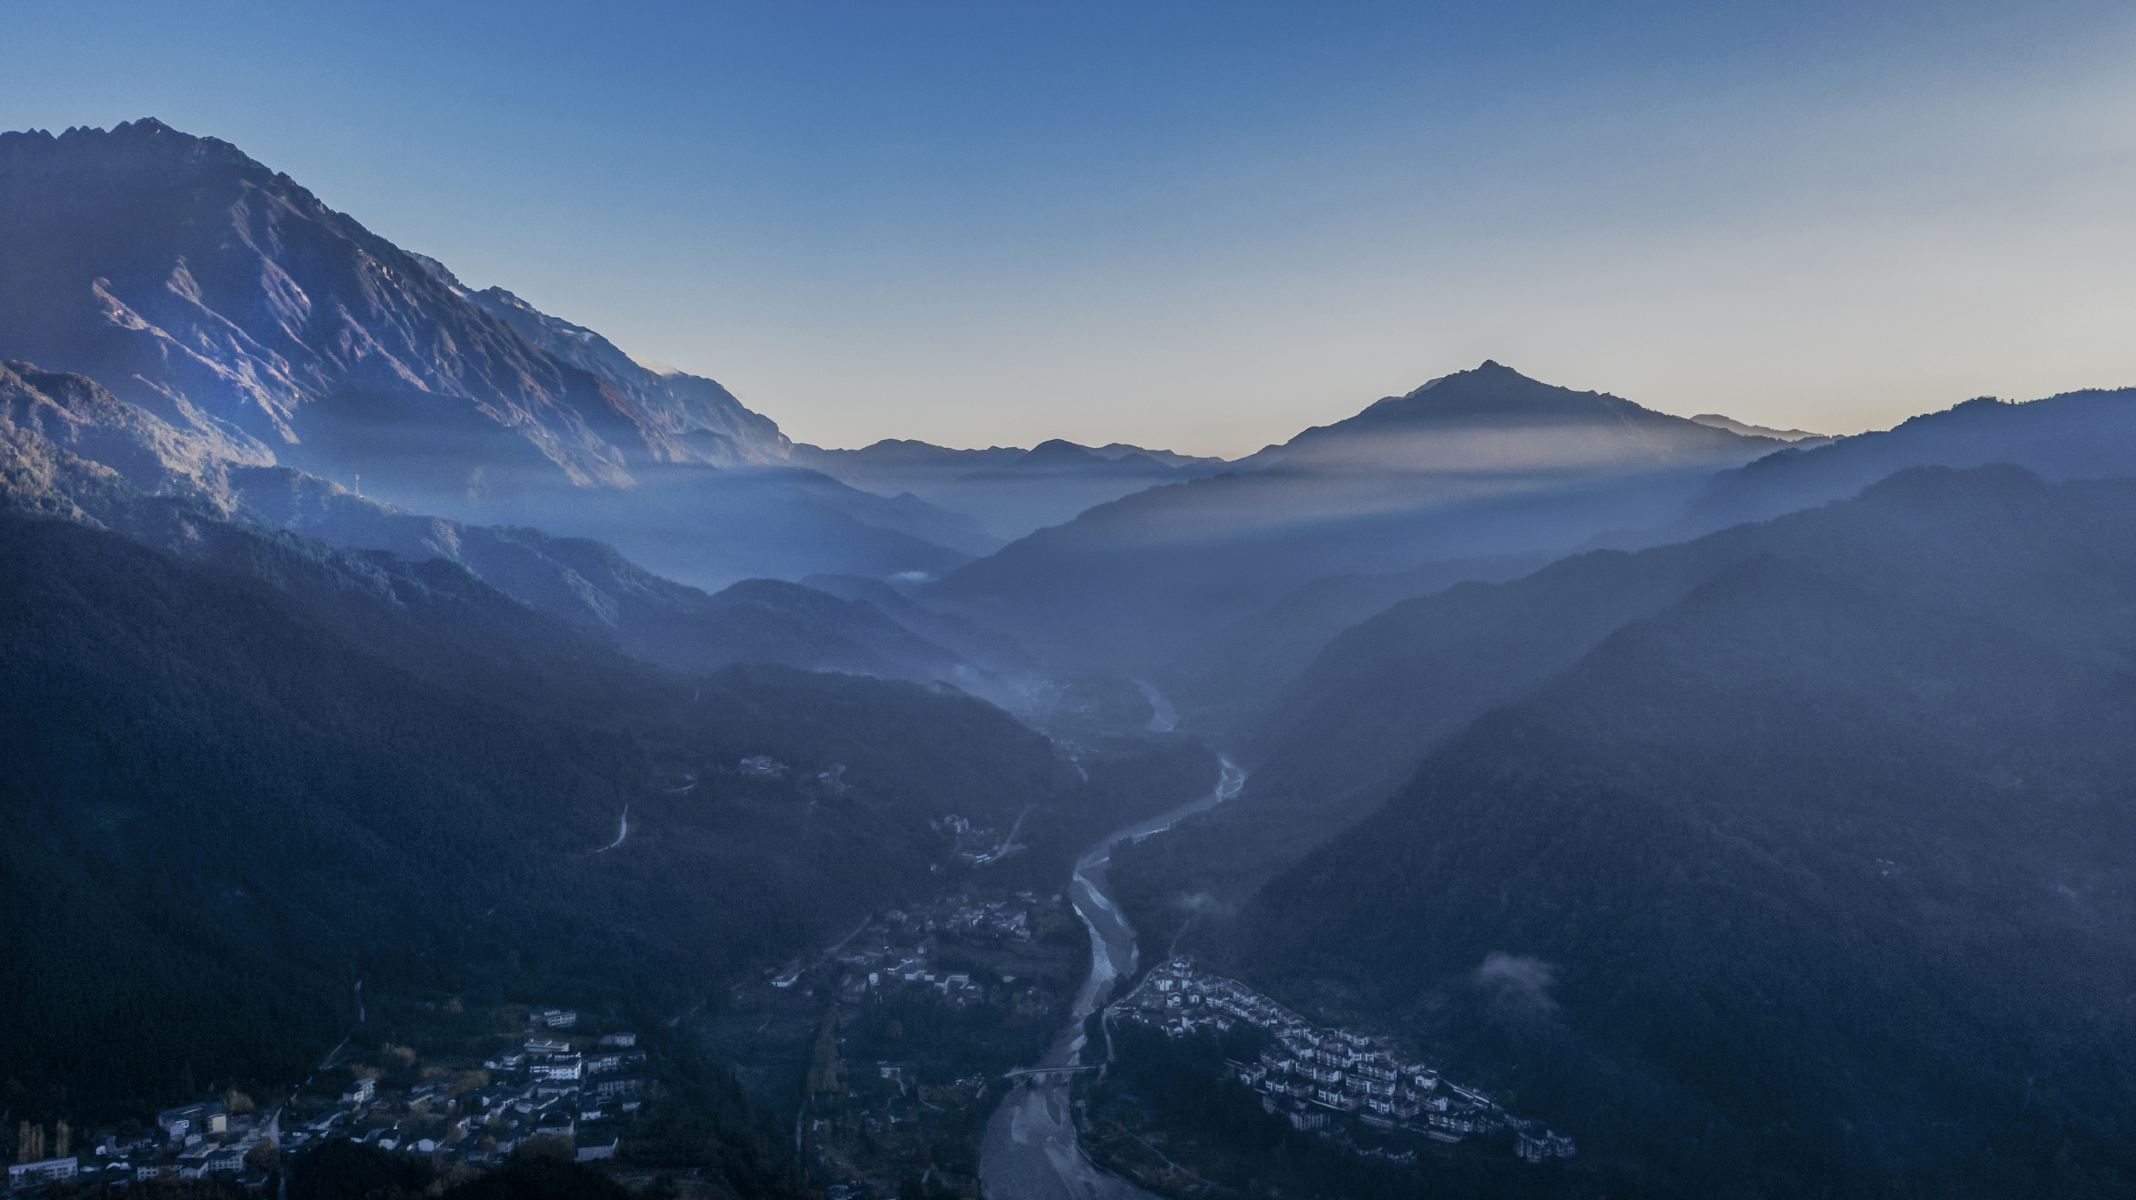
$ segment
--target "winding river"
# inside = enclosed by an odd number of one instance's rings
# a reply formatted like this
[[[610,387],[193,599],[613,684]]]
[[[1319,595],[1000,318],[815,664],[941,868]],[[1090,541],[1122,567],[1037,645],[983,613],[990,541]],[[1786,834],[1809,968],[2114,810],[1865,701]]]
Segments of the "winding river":
[[[990,1121],[982,1141],[980,1163],[981,1188],[991,1200],[1155,1200],[1152,1194],[1096,1167],[1081,1150],[1070,1102],[1070,1074],[1029,1076],[1006,1097]],[[1247,779],[1245,770],[1223,757],[1218,781],[1210,792],[1180,807],[1111,832],[1079,857],[1069,887],[1074,909],[1090,933],[1092,967],[1074,1002],[1062,1033],[1038,1065],[1037,1069],[1074,1068],[1082,1063],[1086,1020],[1109,996],[1116,979],[1136,972],[1139,951],[1134,929],[1105,890],[1113,849],[1167,829],[1178,821],[1235,797]]]

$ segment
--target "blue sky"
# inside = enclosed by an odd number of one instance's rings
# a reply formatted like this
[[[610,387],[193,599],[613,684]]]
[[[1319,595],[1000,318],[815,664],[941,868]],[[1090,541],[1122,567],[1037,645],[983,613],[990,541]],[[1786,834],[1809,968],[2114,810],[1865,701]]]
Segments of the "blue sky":
[[[23,3],[10,4],[0,126],[58,128],[148,116],[232,141],[397,242],[608,334],[630,351],[718,377],[800,438],[836,445],[909,435],[957,444],[1126,439],[1203,451],[1242,452],[1490,356],[1557,383],[1615,391],[1655,407],[1843,431],[1878,426],[1979,393],[2021,396],[2136,381],[2136,15],[2128,4],[1266,4],[426,5]]]

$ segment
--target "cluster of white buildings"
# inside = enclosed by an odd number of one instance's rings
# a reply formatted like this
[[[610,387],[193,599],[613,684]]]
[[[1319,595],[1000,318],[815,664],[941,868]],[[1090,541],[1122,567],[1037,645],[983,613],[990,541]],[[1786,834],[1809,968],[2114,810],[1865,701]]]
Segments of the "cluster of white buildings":
[[[195,1180],[218,1175],[257,1186],[265,1183],[268,1173],[253,1153],[263,1141],[272,1144],[278,1137],[274,1114],[234,1113],[220,1100],[196,1102],[157,1113],[155,1128],[130,1139],[106,1132],[85,1152],[71,1154],[63,1144],[56,1155],[35,1157],[8,1166],[7,1182],[10,1195],[29,1195],[50,1184],[67,1182],[81,1188],[126,1186],[138,1181]]]
[[[1403,1058],[1375,1038],[1355,1031],[1320,1027],[1237,981],[1196,971],[1190,959],[1179,958],[1155,967],[1133,993],[1114,1006],[1113,1014],[1182,1038],[1203,1031],[1225,1032],[1242,1023],[1265,1030],[1273,1039],[1255,1062],[1233,1062],[1239,1080],[1259,1093],[1265,1110],[1285,1117],[1298,1130],[1348,1138],[1355,1125],[1382,1133],[1405,1132],[1444,1142],[1508,1130],[1514,1133],[1516,1153],[1531,1163],[1575,1155],[1573,1139],[1508,1113],[1485,1093],[1443,1079],[1433,1067]]]
[[[545,1137],[561,1141],[582,1163],[612,1158],[619,1144],[616,1124],[644,1104],[647,1055],[632,1032],[573,1035],[579,1017],[569,1009],[539,1009],[530,1014],[530,1035],[523,1044],[484,1062],[483,1082],[471,1085],[467,1074],[426,1079],[404,1090],[382,1089],[376,1077],[358,1077],[324,1108],[293,1104],[267,1112],[232,1112],[223,1101],[202,1101],[159,1111],[154,1130],[129,1140],[105,1133],[88,1151],[37,1157],[8,1166],[8,1195],[30,1195],[63,1181],[78,1188],[116,1187],[138,1182],[222,1177],[251,1188],[265,1187],[269,1179],[266,1156],[256,1152],[263,1143],[283,1157],[324,1140],[343,1138],[385,1150],[480,1164],[500,1161],[526,1142]]]
[[[400,1091],[379,1089],[376,1078],[358,1077],[333,1104],[293,1129],[292,1138],[320,1139],[340,1137],[389,1151],[481,1164],[501,1161],[521,1146],[544,1137],[566,1145],[582,1163],[613,1158],[619,1141],[615,1123],[643,1107],[646,1052],[637,1047],[635,1033],[619,1032],[597,1036],[570,1035],[578,1014],[553,1008],[530,1014],[531,1035],[520,1045],[483,1061],[482,1082],[469,1086],[466,1076],[439,1076]]]
[[[155,1128],[131,1139],[105,1132],[84,1152],[72,1154],[64,1144],[53,1147],[59,1152],[8,1165],[7,1185],[11,1195],[29,1195],[51,1184],[65,1182],[84,1188],[125,1186],[138,1181],[191,1180],[219,1176],[263,1186],[268,1173],[253,1153],[262,1142],[274,1143],[279,1136],[275,1114],[232,1113],[223,1101],[211,1100],[176,1107],[157,1113]]]

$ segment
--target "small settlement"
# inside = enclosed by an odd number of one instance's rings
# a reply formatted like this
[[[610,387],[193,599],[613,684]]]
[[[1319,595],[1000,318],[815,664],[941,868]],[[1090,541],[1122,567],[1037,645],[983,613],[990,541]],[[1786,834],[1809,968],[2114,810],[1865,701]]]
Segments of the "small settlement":
[[[800,1092],[795,1128],[798,1153],[814,1180],[832,1196],[896,1196],[914,1163],[927,1163],[929,1195],[978,1196],[977,1147],[1002,1074],[1036,1058],[1058,1030],[1063,1009],[1078,981],[1086,953],[1079,926],[1064,895],[1024,889],[974,887],[952,891],[904,908],[878,912],[826,949],[781,965],[756,983],[737,988],[710,1026],[715,1050],[748,1051],[753,1068],[741,1077],[766,1106]],[[962,830],[972,846],[998,846],[1008,839],[993,831]]]
[[[8,1166],[8,1196],[28,1196],[61,1182],[86,1191],[150,1181],[220,1178],[250,1189],[266,1188],[276,1163],[309,1146],[339,1137],[388,1151],[477,1166],[496,1163],[535,1139],[551,1139],[557,1152],[587,1163],[614,1158],[623,1128],[645,1103],[647,1054],[631,1031],[583,1031],[577,1011],[550,1007],[529,1010],[524,1034],[479,1061],[464,1051],[426,1058],[407,1046],[387,1046],[376,1057],[342,1045],[282,1104],[267,1110],[235,1094],[164,1109],[141,1132],[97,1131],[77,1141],[63,1122],[51,1134],[26,1124],[17,1136],[19,1162]]]
[[[1191,959],[1176,958],[1152,969],[1138,988],[1111,1008],[1112,1016],[1158,1030],[1171,1037],[1188,1037],[1202,1031],[1226,1032],[1243,1023],[1266,1032],[1271,1039],[1256,1061],[1229,1063],[1239,1080],[1259,1093],[1264,1111],[1284,1117],[1293,1127],[1394,1162],[1414,1161],[1414,1152],[1391,1147],[1385,1137],[1361,1139],[1360,1133],[1408,1134],[1452,1144],[1469,1137],[1512,1131],[1515,1153],[1532,1164],[1576,1154],[1572,1138],[1509,1113],[1484,1092],[1443,1079],[1435,1068],[1401,1056],[1383,1042],[1359,1031],[1320,1027],[1237,981],[1196,970]]]

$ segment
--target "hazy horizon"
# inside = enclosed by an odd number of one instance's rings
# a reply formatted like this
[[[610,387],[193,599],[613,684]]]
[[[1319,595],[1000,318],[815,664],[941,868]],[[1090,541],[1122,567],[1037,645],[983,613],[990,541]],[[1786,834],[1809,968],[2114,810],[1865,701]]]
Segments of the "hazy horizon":
[[[954,6],[916,13],[834,5],[773,13],[640,10],[591,26],[559,7],[314,14],[125,5],[119,18],[35,4],[18,13],[6,126],[57,129],[155,116],[187,132],[227,139],[394,241],[608,336],[633,354],[719,379],[799,441],[855,447],[893,436],[960,446],[1119,441],[1235,457],[1490,357],[1554,384],[1613,392],[1658,410],[1847,434],[1986,393],[2019,399],[2136,382],[2135,234],[2122,211],[2136,177],[2136,14],[2100,4],[2006,13],[1984,5],[1703,10],[1543,4],[1470,15],[1363,4],[1333,16],[1259,7],[1079,10],[1062,15]]]

